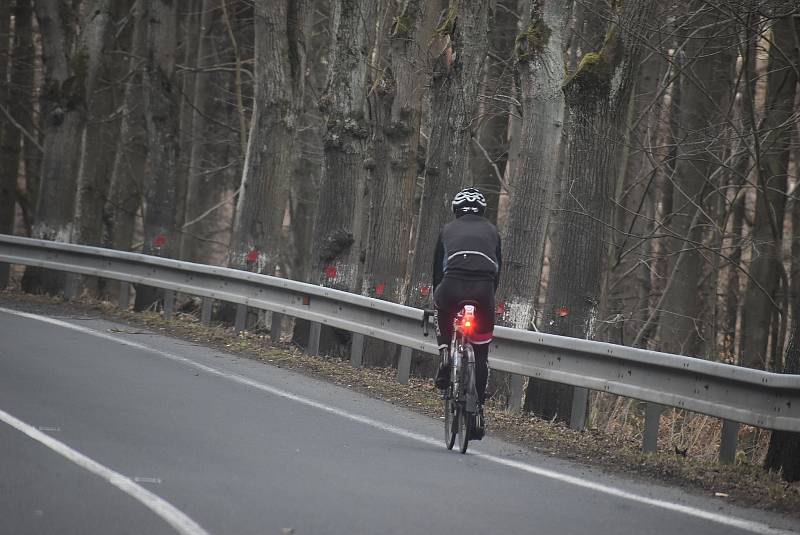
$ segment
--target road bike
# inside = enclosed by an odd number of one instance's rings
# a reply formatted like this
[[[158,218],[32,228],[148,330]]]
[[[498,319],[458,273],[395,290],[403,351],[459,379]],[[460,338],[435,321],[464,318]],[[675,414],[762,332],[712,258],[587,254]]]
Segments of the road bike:
[[[470,438],[482,439],[484,427],[483,416],[479,410],[475,376],[475,358],[471,337],[476,327],[476,317],[475,312],[477,303],[473,301],[464,301],[458,306],[459,311],[453,321],[453,333],[448,355],[450,363],[451,377],[450,385],[443,394],[445,442],[447,448],[452,450],[457,438],[460,452],[465,454]],[[424,310],[423,327],[425,336],[427,336],[428,317],[435,315],[435,310]]]

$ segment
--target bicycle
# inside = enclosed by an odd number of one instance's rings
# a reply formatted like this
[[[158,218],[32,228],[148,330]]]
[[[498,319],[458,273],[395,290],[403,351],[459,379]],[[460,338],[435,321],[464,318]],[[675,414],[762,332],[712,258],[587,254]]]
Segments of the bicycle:
[[[452,337],[449,352],[449,358],[451,366],[451,382],[443,397],[445,444],[448,450],[453,449],[457,438],[461,454],[466,452],[470,438],[481,438],[484,425],[478,406],[478,400],[475,377],[475,360],[473,346],[470,338],[475,329],[475,310],[477,303],[473,301],[464,301],[459,306],[459,311],[454,320]],[[423,316],[423,325],[424,335],[428,336],[428,317],[435,315],[435,310],[425,310]]]

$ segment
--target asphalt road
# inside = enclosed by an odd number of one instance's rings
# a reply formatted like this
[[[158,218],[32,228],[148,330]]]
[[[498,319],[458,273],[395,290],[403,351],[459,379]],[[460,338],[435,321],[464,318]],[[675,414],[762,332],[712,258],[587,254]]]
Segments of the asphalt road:
[[[280,534],[287,528],[298,534],[550,534],[567,535],[800,533],[797,521],[656,485],[637,483],[529,452],[492,439],[472,445],[466,456],[444,450],[440,422],[305,376],[160,335],[90,317],[31,316],[0,308],[0,534],[50,534],[183,533],[197,535]]]

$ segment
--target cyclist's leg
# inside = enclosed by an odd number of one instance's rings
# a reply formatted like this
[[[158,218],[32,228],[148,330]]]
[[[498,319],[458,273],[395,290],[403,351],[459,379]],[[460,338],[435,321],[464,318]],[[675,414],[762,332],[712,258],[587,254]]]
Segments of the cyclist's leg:
[[[437,388],[444,389],[449,386],[450,380],[450,374],[449,357],[447,354],[450,342],[452,338],[453,324],[454,315],[458,312],[454,310],[456,304],[451,286],[453,281],[446,278],[437,286],[434,296],[434,305],[436,313],[434,319],[436,330],[438,347],[441,358],[439,370],[437,371],[436,384]]]
[[[489,281],[481,281],[474,286],[475,292],[474,298],[479,304],[476,312],[477,316],[476,320],[477,326],[476,332],[472,338],[476,364],[475,366],[476,386],[479,401],[482,405],[485,400],[485,392],[488,379],[488,353],[493,334],[493,330],[495,319],[495,304],[493,283]]]

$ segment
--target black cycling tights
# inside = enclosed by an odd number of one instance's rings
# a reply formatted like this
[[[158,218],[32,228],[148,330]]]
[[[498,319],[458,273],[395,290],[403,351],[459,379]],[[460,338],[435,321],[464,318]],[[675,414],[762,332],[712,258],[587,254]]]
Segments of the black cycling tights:
[[[466,300],[471,300],[477,302],[476,315],[476,326],[475,337],[477,341],[486,342],[491,339],[495,317],[494,282],[489,280],[472,281],[450,278],[446,276],[437,287],[434,296],[434,301],[437,314],[436,318],[437,341],[440,347],[448,347],[452,337],[452,327],[454,319],[459,310],[459,305]],[[476,387],[480,402],[483,403],[488,376],[488,355],[489,343],[473,343],[476,362]]]

